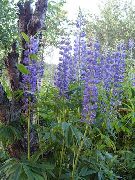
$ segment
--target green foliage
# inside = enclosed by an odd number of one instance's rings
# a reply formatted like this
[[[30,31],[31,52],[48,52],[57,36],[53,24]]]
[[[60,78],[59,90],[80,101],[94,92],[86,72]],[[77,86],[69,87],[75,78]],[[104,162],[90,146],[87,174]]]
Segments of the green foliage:
[[[81,103],[83,89],[78,83],[72,84],[67,92],[69,98],[60,97],[57,89],[51,85],[45,84],[42,87],[40,94],[38,94],[37,111],[36,116],[39,121],[32,126],[37,133],[38,137],[38,148],[31,156],[29,162],[25,159],[20,160],[14,159],[8,159],[4,153],[5,149],[1,155],[1,159],[2,163],[1,168],[1,177],[5,177],[8,179],[43,179],[63,179],[102,180],[107,179],[111,180],[120,179],[133,179],[135,175],[135,137],[134,133],[135,129],[135,102],[134,89],[131,85],[127,87],[128,81],[123,84],[123,99],[122,104],[115,109],[111,121],[109,118],[109,114],[98,114],[96,122],[90,125],[80,122],[81,114]],[[16,131],[16,126],[10,125],[12,126],[7,125],[1,127],[0,131],[2,144],[7,147],[11,143],[21,138],[19,135],[22,130]],[[101,122],[101,117],[104,118]],[[6,158],[7,160],[3,163]]]
[[[1,171],[1,178],[12,180],[14,179],[15,180],[43,180],[47,179],[47,175],[50,176],[54,177],[52,171],[54,168],[54,166],[50,164],[43,162],[45,163],[40,162],[36,162],[28,161],[24,159],[20,160],[12,159],[8,159],[2,164]]]
[[[30,54],[29,57],[30,59],[35,60],[39,60],[38,56],[35,54]]]
[[[49,162],[55,162],[56,168],[54,169],[54,173],[57,178],[66,179],[72,179],[72,173],[73,163],[78,153],[78,149],[79,149],[83,140],[83,144],[79,156],[78,160],[77,167],[74,174],[74,179],[109,179],[111,180],[124,178],[125,179],[132,179],[134,176],[134,134],[135,125],[134,116],[135,101],[134,96],[134,91],[132,88],[124,89],[123,103],[117,110],[117,114],[115,117],[116,111],[113,117],[112,121],[108,121],[107,116],[103,115],[97,117],[97,122],[89,127],[86,137],[84,136],[85,128],[85,124],[80,122],[81,111],[80,100],[81,102],[82,91],[77,84],[72,84],[69,91],[67,92],[70,97],[67,101],[65,97],[60,98],[58,92],[54,87],[50,86],[44,86],[39,97],[39,115],[40,125],[36,126],[37,131],[39,136],[40,145],[40,149],[38,153],[38,159],[41,156],[47,158]],[[99,117],[104,117],[104,121],[99,121]],[[124,99],[126,95],[126,103]]]
[[[135,25],[133,20],[135,17],[135,7],[132,1],[124,1],[126,0],[121,1],[117,0],[107,0],[106,2],[102,4],[102,6],[99,11],[100,12],[99,16],[96,16],[90,15],[88,21],[87,27],[88,37],[93,36],[94,36],[99,39],[103,46],[108,46],[112,48],[114,48],[117,43],[122,40],[123,41],[128,42],[129,39],[132,38],[134,39],[135,33],[134,35],[135,29]]]
[[[0,13],[1,11],[0,16],[0,46],[1,50],[6,50],[10,48],[11,44],[12,43],[14,38],[16,37],[17,33],[17,23],[16,10],[13,4],[14,3],[10,3],[9,0],[1,0],[0,3]],[[0,55],[1,57],[1,53]]]
[[[1,0],[0,3],[0,34],[0,68],[1,70],[4,66],[4,63],[3,63],[5,55],[6,52],[10,50],[12,44],[14,39],[16,39],[18,34],[17,25],[17,19],[16,12],[17,10],[13,4],[14,3],[9,2],[9,0]]]
[[[0,140],[3,144],[4,147],[6,147],[11,144],[15,142],[17,140],[21,139],[22,137],[21,131],[21,127],[20,124],[17,123],[17,125],[15,122],[11,122],[13,123],[10,123],[7,125],[0,124]]]
[[[28,34],[27,36],[24,32],[21,32],[21,34],[24,40],[29,43],[30,41],[29,36],[28,38]]]
[[[45,44],[46,46],[49,45],[57,46],[59,38],[60,37],[64,35],[65,35],[68,23],[67,17],[67,13],[64,9],[63,7],[65,3],[65,1],[64,0],[60,0],[56,2],[50,0],[48,3],[48,8],[46,20],[46,31],[43,32],[43,35],[45,39]]]
[[[24,74],[29,74],[29,70],[22,64],[18,64],[17,67],[20,72]]]
[[[0,81],[3,87],[5,92],[6,92],[8,98],[10,99],[12,97],[12,93],[10,88],[8,80],[7,82],[6,79],[3,75],[1,79],[0,77]]]
[[[122,85],[123,97],[121,105],[117,106],[110,114],[110,102],[111,94],[107,94],[104,90],[99,87],[99,107],[95,123],[89,124],[81,122],[81,118],[83,89],[83,85],[76,83],[70,84],[69,90],[66,92],[67,98],[59,95],[58,89],[53,86],[53,72],[51,75],[50,70],[55,71],[56,67],[51,65],[46,65],[46,69],[45,74],[48,76],[44,78],[42,87],[40,92],[37,93],[37,101],[34,105],[34,124],[31,124],[31,130],[33,130],[37,136],[38,146],[36,150],[30,153],[31,157],[27,161],[25,152],[21,159],[9,158],[7,151],[8,147],[15,142],[22,139],[22,126],[26,126],[27,117],[19,122],[8,122],[6,125],[0,124],[0,139],[1,143],[0,152],[0,159],[1,165],[0,178],[10,180],[49,180],[53,179],[74,180],[113,180],[117,179],[132,180],[135,176],[135,94],[135,90],[131,83],[131,76],[134,72],[134,65],[131,59],[127,59],[127,69],[125,82]],[[116,0],[108,3],[103,9],[101,13],[101,18],[88,23],[87,31],[92,30],[92,34],[96,35],[102,42],[103,45],[109,45],[112,49],[115,44],[123,38],[126,42],[129,37],[134,37],[134,24],[131,20],[134,16],[134,7],[129,5],[126,10],[127,14],[123,17],[124,11],[120,10]],[[64,1],[57,2],[51,1],[49,3],[46,23],[47,31],[43,33],[47,45],[57,45],[59,37],[65,33],[64,28],[61,28],[63,22],[67,22],[66,19],[65,13],[62,9]],[[2,30],[0,27],[0,47],[2,47],[2,51],[8,48],[15,36],[13,29],[14,25],[12,21],[14,14],[11,4],[6,1],[0,1],[2,12],[0,16],[3,22]],[[13,96],[17,98],[23,95],[23,91],[19,90],[13,93],[7,83],[2,79],[2,84],[9,97]],[[101,113],[101,102],[103,98],[107,98],[105,102],[108,106],[106,109],[106,113]],[[29,72],[23,64],[19,64],[17,67],[21,73],[28,74]],[[26,34],[22,33],[22,35],[26,42],[29,42],[29,38]],[[38,58],[35,54],[31,54],[30,59],[38,60]],[[5,15],[7,12],[7,18]],[[49,78],[49,84],[47,81]],[[29,142],[31,143],[31,138]]]

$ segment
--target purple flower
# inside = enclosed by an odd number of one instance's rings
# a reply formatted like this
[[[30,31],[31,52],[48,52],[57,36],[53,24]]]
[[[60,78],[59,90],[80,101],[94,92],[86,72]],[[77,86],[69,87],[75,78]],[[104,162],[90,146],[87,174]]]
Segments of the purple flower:
[[[58,64],[57,71],[55,75],[55,83],[56,87],[58,87],[60,94],[60,95],[64,95],[65,93],[68,89],[68,87],[70,82],[69,71],[70,73],[69,66],[70,62],[72,61],[71,52],[72,48],[70,44],[70,40],[68,39],[62,39],[61,44],[59,48],[60,48],[60,55],[61,55],[59,59],[60,63]]]
[[[100,108],[102,112],[107,112],[109,106],[109,110],[111,114],[115,106],[120,102],[122,93],[121,86],[124,81],[126,64],[125,63],[126,53],[125,49],[125,45],[121,43],[117,48],[115,52],[107,51],[101,54],[101,49],[99,41],[95,40],[96,41],[92,41],[92,39],[88,45],[86,40],[85,25],[85,21],[83,16],[81,12],[80,12],[77,20],[75,36],[74,40],[73,49],[69,39],[63,38],[60,45],[60,54],[59,63],[57,68],[57,72],[55,76],[55,84],[58,88],[61,95],[65,95],[69,88],[69,84],[76,82],[84,87],[82,107],[82,121],[90,123],[94,122],[97,115],[97,111],[99,108],[98,104],[102,104]],[[101,99],[103,100],[99,100],[99,87],[103,92]],[[108,100],[110,104],[107,105]]]
[[[82,108],[83,106],[82,113],[82,121],[84,121],[88,123],[93,123],[96,117],[96,111],[98,107],[98,86],[97,86],[100,82],[100,77],[99,77],[101,69],[100,65],[101,64],[97,61],[100,56],[100,48],[99,43],[95,42],[93,46],[94,46],[93,51],[92,49],[87,51],[87,59],[85,69],[85,74],[83,79],[84,81],[84,90],[83,99]],[[97,47],[98,44],[98,49]]]
[[[78,15],[77,22],[76,30],[75,35],[74,46],[73,51],[74,49],[73,56],[73,65],[72,70],[74,73],[74,75],[72,76],[75,82],[76,81],[80,82],[82,81],[84,77],[85,69],[87,54],[87,48],[86,37],[86,33],[84,29],[85,29],[85,20],[81,12],[81,10],[80,10]]]
[[[27,43],[26,46],[26,50],[24,52],[24,56],[23,63],[27,68],[29,70],[29,74],[25,75],[24,73],[22,76],[23,80],[22,78],[23,85],[24,95],[23,103],[24,101],[24,110],[26,110],[28,105],[28,96],[31,96],[32,100],[35,100],[34,95],[34,94],[37,90],[39,88],[38,85],[38,81],[43,77],[44,71],[44,63],[42,61],[38,61],[33,59],[30,59],[30,54],[37,54],[39,47],[39,40],[37,38],[33,37],[30,38],[30,43]],[[33,103],[32,101],[31,103]]]

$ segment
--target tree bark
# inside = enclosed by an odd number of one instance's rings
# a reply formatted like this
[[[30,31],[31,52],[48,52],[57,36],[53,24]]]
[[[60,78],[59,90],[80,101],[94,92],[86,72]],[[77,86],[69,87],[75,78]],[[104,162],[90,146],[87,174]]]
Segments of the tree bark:
[[[10,112],[10,103],[3,88],[1,82],[0,84],[0,122],[7,124],[9,122]]]
[[[19,122],[22,115],[23,114],[22,109],[22,97],[17,98],[18,91],[22,91],[23,87],[22,77],[22,73],[18,71],[17,67],[19,55],[17,51],[16,43],[14,42],[12,46],[12,49],[5,59],[5,64],[8,74],[13,97],[11,101],[10,102],[0,82],[0,122],[4,124],[7,124],[13,121],[15,121]],[[47,0],[37,0],[37,1],[35,5],[35,9],[34,13],[31,7],[31,2],[30,0],[23,3],[18,3],[19,12],[18,14],[19,18],[18,27],[20,33],[23,32],[29,36],[29,37],[33,36],[42,29],[43,29],[45,25],[44,24],[46,16],[47,6]],[[25,151],[22,144],[23,140],[22,141],[18,141],[8,147],[8,150],[11,157],[13,157],[20,158],[21,154],[24,153],[23,151]],[[27,49],[27,44],[23,38],[22,39],[22,48],[21,59],[20,61],[23,65],[24,53],[25,49]],[[26,133],[26,128],[24,125],[22,128],[25,134]],[[23,152],[22,153],[19,152],[21,151]]]

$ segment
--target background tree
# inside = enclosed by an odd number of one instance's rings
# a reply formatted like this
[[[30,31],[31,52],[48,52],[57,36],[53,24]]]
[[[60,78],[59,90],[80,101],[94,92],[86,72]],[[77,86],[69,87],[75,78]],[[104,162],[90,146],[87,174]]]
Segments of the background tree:
[[[46,27],[47,27],[46,31],[43,32],[43,35],[45,43],[45,47],[50,45],[53,46],[57,47],[58,42],[60,37],[66,34],[66,30],[69,23],[70,23],[68,19],[67,18],[67,13],[63,8],[66,2],[65,0],[60,0],[56,2],[54,1],[49,1],[48,4],[48,9],[46,19]]]
[[[102,7],[100,7],[100,11],[99,15],[93,16],[95,15],[89,15],[89,21],[88,19],[87,29],[88,35],[96,37],[101,42],[103,46],[107,46],[112,47],[114,48],[117,43],[122,40],[126,42],[131,38],[134,39],[133,37],[135,37],[135,26],[134,22],[135,14],[135,7],[133,3],[133,1],[126,1],[112,0],[108,0],[106,3],[102,4]]]

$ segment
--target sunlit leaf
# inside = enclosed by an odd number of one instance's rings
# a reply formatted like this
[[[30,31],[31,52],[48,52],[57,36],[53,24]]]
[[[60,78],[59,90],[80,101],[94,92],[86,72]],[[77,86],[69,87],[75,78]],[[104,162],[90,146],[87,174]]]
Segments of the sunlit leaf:
[[[29,35],[27,35],[23,32],[21,32],[22,37],[23,37],[26,42],[30,42],[30,40],[28,36]]]
[[[18,64],[17,67],[20,72],[24,74],[29,74],[29,70],[22,64]]]
[[[29,55],[30,59],[34,60],[38,60],[39,59],[37,55],[35,54],[31,54]]]

